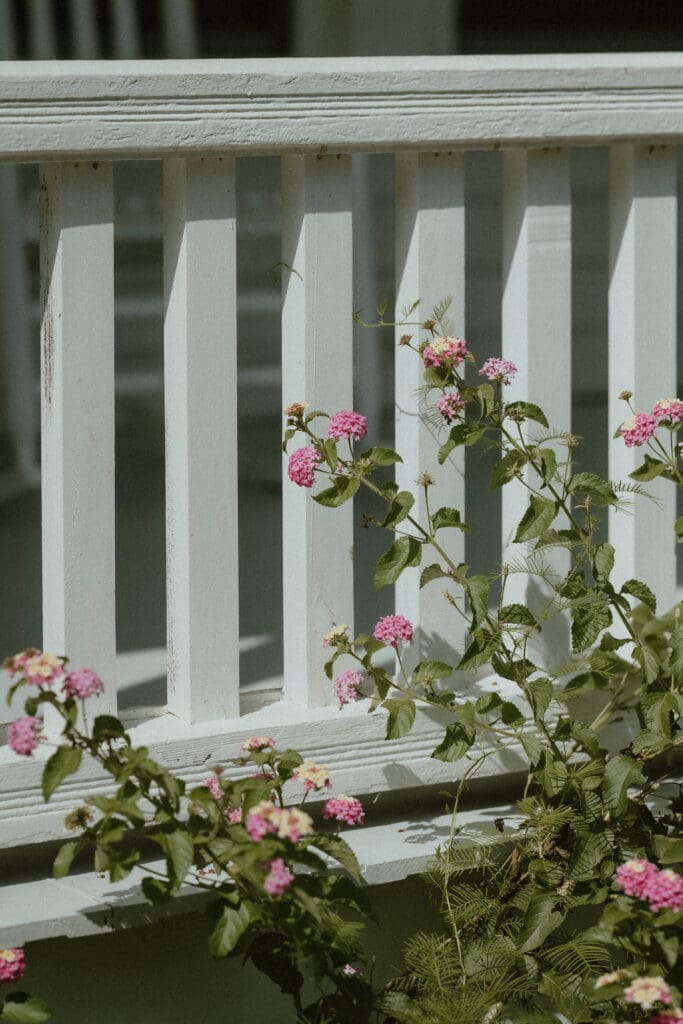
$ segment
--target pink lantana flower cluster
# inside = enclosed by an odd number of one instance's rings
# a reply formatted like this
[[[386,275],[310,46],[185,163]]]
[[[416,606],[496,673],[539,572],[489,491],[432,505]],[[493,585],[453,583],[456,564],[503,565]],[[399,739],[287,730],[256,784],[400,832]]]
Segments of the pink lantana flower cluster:
[[[622,888],[626,895],[635,897],[649,904],[649,909],[654,912],[664,909],[678,911],[683,904],[683,877],[671,869],[658,869],[656,865],[645,859],[632,859],[619,866],[616,872],[616,882]]]
[[[92,669],[86,668],[82,668],[71,671],[67,674],[63,685],[63,691],[68,698],[73,698],[84,699],[104,691],[104,685],[102,679]]]
[[[365,416],[355,411],[347,410],[341,410],[334,414],[330,419],[328,427],[328,436],[335,440],[348,439],[357,441],[367,436],[367,420]]]
[[[347,632],[350,627],[346,624],[340,624],[335,626],[322,637],[322,645],[325,647],[334,647],[348,640]]]
[[[0,982],[14,982],[20,979],[24,975],[26,966],[25,956],[22,948],[15,947],[0,949]]]
[[[406,644],[411,644],[413,640],[413,624],[403,616],[399,614],[385,616],[379,619],[374,628],[373,634],[374,638],[392,646],[396,649],[399,642]]]
[[[23,716],[8,725],[8,746],[16,753],[24,756],[30,756],[38,745],[43,724],[40,718],[33,716]]]
[[[657,422],[654,416],[644,413],[636,413],[623,423],[620,428],[620,433],[627,447],[639,447],[643,445],[653,437],[657,427]]]
[[[426,367],[440,367],[447,362],[456,367],[461,364],[468,353],[465,341],[454,336],[434,338],[422,351],[422,357]]]
[[[674,397],[669,399],[661,399],[656,402],[652,411],[652,416],[656,419],[657,423],[675,425],[683,421],[683,402]]]
[[[485,376],[488,380],[500,383],[508,386],[518,371],[516,365],[510,361],[505,359],[494,357],[489,357],[483,364],[479,372],[479,376]]]
[[[339,702],[340,708],[355,701],[359,695],[359,689],[363,682],[363,675],[359,672],[352,670],[346,670],[335,678],[333,685],[334,692],[336,697]]]
[[[323,808],[323,817],[326,819],[335,819],[336,821],[345,823],[351,826],[364,822],[365,813],[361,802],[356,798],[344,795],[330,798],[325,804]]]
[[[624,992],[624,998],[627,1003],[640,1005],[644,1009],[651,1009],[658,1000],[666,1005],[671,1005],[672,999],[669,986],[661,976],[654,977],[636,977]]]
[[[16,675],[23,677],[28,684],[40,686],[50,686],[63,680],[64,674],[65,658],[42,652],[33,648],[25,650],[6,660],[4,665],[11,679]]]
[[[266,736],[254,736],[244,742],[241,747],[242,751],[247,753],[256,752],[261,752],[267,749],[271,749],[276,746],[276,742],[272,737]]]
[[[293,881],[295,876],[287,868],[282,858],[276,858],[270,862],[270,870],[264,881],[264,889],[270,896],[279,896],[283,894]]]
[[[292,780],[303,783],[304,789],[307,793],[312,790],[317,791],[324,788],[331,788],[331,783],[327,766],[317,764],[310,759],[305,759],[302,764],[297,767],[292,774]]]
[[[436,404],[438,411],[446,422],[450,423],[459,417],[463,409],[465,404],[460,395],[456,392],[446,392],[439,397]]]
[[[673,1009],[659,1012],[654,1016],[650,1018],[649,1024],[675,1024],[675,1022],[683,1022],[683,1011],[679,1009]]]
[[[294,844],[303,836],[310,835],[313,830],[313,822],[309,815],[295,807],[285,808],[279,808],[270,801],[262,801],[250,809],[245,827],[251,841],[258,841],[268,834],[276,834],[280,838],[287,838]]]
[[[288,460],[288,475],[290,480],[299,486],[309,488],[313,486],[315,479],[315,469],[322,460],[320,453],[309,444],[293,451]]]
[[[201,784],[209,790],[218,804],[223,805],[226,798],[218,777],[214,774],[205,779]],[[232,824],[241,822],[242,818],[242,811],[240,807],[225,806],[223,809],[223,816]]]

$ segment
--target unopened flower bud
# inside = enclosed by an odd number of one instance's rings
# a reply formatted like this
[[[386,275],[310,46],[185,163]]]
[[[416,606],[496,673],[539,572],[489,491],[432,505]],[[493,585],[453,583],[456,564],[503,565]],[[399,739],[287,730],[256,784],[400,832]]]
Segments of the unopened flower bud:
[[[309,406],[309,402],[295,402],[285,407],[283,411],[285,415],[292,417],[298,417],[302,415],[305,409]]]
[[[619,400],[629,401],[632,397],[632,392],[627,390],[623,390],[618,396]]]
[[[400,337],[399,342],[399,346],[404,346],[409,345],[412,339],[412,335],[408,334],[405,334]]]

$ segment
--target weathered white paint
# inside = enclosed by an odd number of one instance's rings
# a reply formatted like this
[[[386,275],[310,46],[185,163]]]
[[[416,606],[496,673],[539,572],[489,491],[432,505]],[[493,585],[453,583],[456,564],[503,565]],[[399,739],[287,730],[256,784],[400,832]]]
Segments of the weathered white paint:
[[[406,58],[340,59],[162,62],[86,62],[4,63],[0,68],[0,159],[43,160],[78,155],[147,157],[196,152],[204,153],[289,151],[315,153],[324,149],[385,151],[403,148],[462,148],[505,144],[532,145],[678,139],[683,135],[683,56],[676,53],[628,55],[483,56]]]
[[[42,413],[43,649],[69,656],[74,667],[91,666],[103,677],[107,692],[92,702],[98,713],[116,712],[115,648],[114,463],[114,310],[112,166],[104,163],[50,165],[41,169],[41,271],[43,312],[41,330]]]
[[[676,149],[672,147],[630,146],[612,147],[610,164],[609,403],[609,428],[614,431],[630,414],[627,404],[617,397],[624,389],[633,392],[633,408],[648,413],[657,399],[676,395],[677,293],[677,216]],[[610,512],[610,539],[617,549],[613,581],[618,585],[632,577],[647,582],[657,592],[663,612],[675,601],[676,568],[673,523],[675,512],[675,488],[671,483],[659,480],[645,485],[659,500],[660,506],[638,497],[634,509]],[[629,472],[642,462],[644,448],[628,449],[620,439],[609,442],[610,479],[627,480]],[[658,432],[668,439],[668,432]]]
[[[300,400],[327,412],[353,408],[353,385],[351,160],[345,157],[287,157],[283,162],[282,268],[283,282],[282,347],[283,406]],[[335,623],[353,625],[353,516],[352,501],[337,509],[324,508],[311,501],[309,492],[288,480],[285,461],[283,471],[283,560],[284,698],[308,707],[332,702],[332,688],[322,668],[330,652],[321,646],[321,638]],[[317,418],[312,427],[326,437],[327,420]],[[294,439],[290,444],[290,453],[304,442]],[[319,490],[326,485],[328,478],[321,474]]]
[[[234,160],[220,159],[169,160],[164,167],[165,379],[167,526],[167,591],[169,659],[168,708],[186,722],[230,717],[239,714],[237,490],[236,252]]]
[[[409,319],[420,322],[429,318],[435,305],[450,297],[453,301],[444,326],[446,333],[465,336],[465,235],[464,167],[462,154],[407,154],[396,156],[396,319],[401,319],[401,312],[419,299],[420,305]],[[457,508],[465,520],[464,450],[456,450],[442,467],[438,465],[438,450],[449,434],[435,408],[436,398],[432,393],[427,404],[422,393],[424,365],[414,352],[398,347],[395,356],[395,444],[404,461],[395,467],[398,486],[415,494],[414,517],[424,527],[428,522],[423,489],[415,484],[421,473],[429,473],[435,484],[428,490],[431,514],[443,506]],[[463,619],[443,596],[444,586],[436,582],[420,589],[420,575],[425,564],[443,561],[432,547],[424,546],[423,566],[405,570],[395,585],[396,611],[413,621],[417,629],[415,645],[407,656],[410,663],[428,655],[453,663],[464,636]],[[465,560],[464,532],[449,527],[437,533],[437,541],[455,565]],[[397,345],[403,334],[411,334],[415,344],[429,335],[415,326],[399,326],[396,330]],[[407,532],[419,537],[418,530],[409,526]]]
[[[509,401],[530,401],[544,408],[551,427],[569,432],[571,424],[571,211],[568,151],[562,149],[506,151],[504,158],[503,204],[503,257],[502,356],[515,364],[519,373],[503,391]],[[528,504],[528,494],[522,486],[503,486],[502,492],[503,561],[519,562],[526,549],[511,542]],[[548,595],[539,579],[510,573],[505,590],[506,602],[522,601],[537,609],[542,608]],[[554,651],[555,660],[560,659],[567,642],[566,623],[558,617],[544,626],[543,639]],[[557,550],[544,553],[544,562],[557,573],[565,573],[570,566],[566,551]],[[540,426],[529,422],[522,428],[528,437],[539,436]],[[553,444],[558,460],[566,459],[566,445]],[[516,425],[508,420],[505,426],[516,436]],[[527,476],[538,490],[538,476]]]

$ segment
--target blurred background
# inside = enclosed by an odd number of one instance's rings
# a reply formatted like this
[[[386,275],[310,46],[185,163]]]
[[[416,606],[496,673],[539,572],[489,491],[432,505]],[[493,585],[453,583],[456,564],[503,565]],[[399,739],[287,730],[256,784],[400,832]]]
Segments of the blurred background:
[[[683,4],[646,0],[557,0],[367,0],[0,0],[0,58],[4,60],[323,57],[357,55],[535,53],[683,49]],[[117,607],[121,702],[124,707],[163,705],[165,698],[164,462],[162,364],[161,164],[155,160],[115,164],[116,311]],[[245,688],[276,690],[282,670],[281,506],[280,281],[280,170],[278,158],[238,159],[238,297],[241,677]],[[41,644],[40,551],[38,167],[0,167],[0,570],[5,581],[0,620],[0,653]],[[586,439],[584,467],[606,474],[608,439],[617,425],[606,421],[607,150],[587,148],[572,153],[574,393],[572,430]],[[500,353],[502,159],[499,152],[467,154],[467,295],[453,296],[452,325],[480,358]],[[393,161],[389,154],[354,157],[354,305],[370,320],[381,301],[393,302]],[[368,414],[373,442],[392,443],[394,334],[357,327],[355,338],[359,382],[354,405]],[[487,489],[488,467],[480,455],[468,463],[468,561],[482,571],[493,570],[500,554],[498,513]],[[359,526],[363,507],[356,502],[356,627],[369,630],[378,615],[393,609],[391,590],[371,591],[372,564],[386,543],[381,534]]]

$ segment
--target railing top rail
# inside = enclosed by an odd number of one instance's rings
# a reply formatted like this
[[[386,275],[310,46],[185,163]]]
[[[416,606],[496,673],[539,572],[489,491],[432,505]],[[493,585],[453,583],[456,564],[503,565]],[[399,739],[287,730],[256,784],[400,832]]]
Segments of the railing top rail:
[[[397,149],[600,144],[617,141],[671,142],[683,139],[683,53],[601,54],[207,61],[0,62],[0,160],[148,158],[186,154],[376,151]]]

